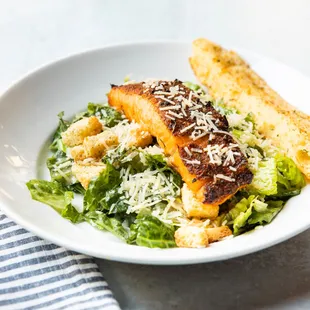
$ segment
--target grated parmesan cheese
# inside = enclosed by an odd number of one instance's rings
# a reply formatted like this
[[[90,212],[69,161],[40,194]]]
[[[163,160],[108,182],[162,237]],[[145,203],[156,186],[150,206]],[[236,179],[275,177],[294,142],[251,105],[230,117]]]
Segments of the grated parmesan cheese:
[[[221,179],[231,182],[235,182],[235,179],[228,176],[226,176],[222,174],[217,174],[213,176],[215,177],[214,178],[216,182],[216,179]]]
[[[189,149],[188,147],[184,147],[185,152],[186,152],[191,158],[192,154]]]

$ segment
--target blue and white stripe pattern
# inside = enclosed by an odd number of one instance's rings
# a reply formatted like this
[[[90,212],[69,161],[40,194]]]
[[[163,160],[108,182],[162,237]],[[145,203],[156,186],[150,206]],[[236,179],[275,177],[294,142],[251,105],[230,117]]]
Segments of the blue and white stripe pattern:
[[[0,211],[0,309],[11,310],[21,309],[26,310],[42,309],[47,310],[51,309],[90,310],[94,309],[115,310],[120,309],[117,303],[92,258],[84,255],[72,252],[41,239],[28,232],[16,224],[8,218]]]

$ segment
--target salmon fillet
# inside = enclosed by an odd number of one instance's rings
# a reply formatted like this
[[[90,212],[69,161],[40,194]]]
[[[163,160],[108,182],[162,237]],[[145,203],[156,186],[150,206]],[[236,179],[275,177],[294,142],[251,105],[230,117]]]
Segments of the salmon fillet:
[[[228,132],[228,123],[226,118],[214,109],[210,102],[204,100],[202,95],[189,89],[179,80],[172,81],[151,81],[117,86],[113,85],[108,95],[109,104],[119,110],[123,111],[128,119],[139,123],[152,135],[157,138],[158,143],[162,147],[170,162],[180,174],[185,182],[199,200],[208,207],[212,206],[218,209],[218,205],[222,203],[252,181],[252,174],[247,167],[247,160]]]
[[[190,63],[195,74],[199,81],[208,88],[210,94],[216,99],[223,99],[226,105],[238,109],[242,114],[246,115],[252,111],[254,115],[258,130],[275,145],[282,149],[286,154],[294,160],[301,171],[305,174],[307,178],[310,178],[310,117],[289,104],[274,91],[267,84],[261,77],[257,75],[241,57],[234,52],[226,50],[212,42],[205,39],[198,39],[193,42],[193,51]]]

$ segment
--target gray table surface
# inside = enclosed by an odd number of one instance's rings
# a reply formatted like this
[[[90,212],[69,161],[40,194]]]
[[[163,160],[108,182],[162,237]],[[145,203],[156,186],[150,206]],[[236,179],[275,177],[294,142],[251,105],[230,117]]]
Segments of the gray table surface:
[[[141,0],[122,1],[118,0],[0,0],[0,36],[1,40],[0,57],[0,92],[4,91],[14,80],[36,67],[61,57],[87,49],[124,41],[147,41],[164,39],[187,40],[202,36],[207,37],[222,44],[227,44],[250,49],[281,61],[299,70],[305,74],[310,76],[310,42],[309,38],[310,24],[310,0],[235,0],[202,1],[168,0],[145,1]],[[261,252],[223,262],[185,266],[144,266],[98,260],[99,266],[114,292],[123,309],[147,310],[178,309],[310,309],[310,285],[309,281],[310,269],[310,230],[288,241]]]
[[[182,266],[146,266],[113,262],[104,260],[98,260],[99,265],[122,308],[139,310],[150,309],[154,310],[221,309],[238,309],[242,310],[267,309],[310,309],[310,230],[288,241],[263,251],[242,257],[221,262]]]

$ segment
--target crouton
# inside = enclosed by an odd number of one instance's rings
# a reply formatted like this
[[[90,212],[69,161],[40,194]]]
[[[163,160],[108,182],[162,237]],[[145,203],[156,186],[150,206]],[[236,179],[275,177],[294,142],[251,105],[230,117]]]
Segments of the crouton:
[[[84,160],[85,158],[86,160],[86,155],[84,149],[85,148],[81,145],[80,145],[73,147],[71,150],[71,155],[73,159],[75,162]]]
[[[96,177],[105,169],[105,165],[104,164],[96,165],[85,165],[74,163],[72,167],[72,173],[85,189],[87,189],[89,184],[92,179]]]
[[[86,137],[84,140],[83,145],[86,157],[99,158],[100,158],[105,154],[108,149],[114,146],[118,146],[118,138],[113,131],[107,130],[99,134],[94,136]]]
[[[206,228],[192,225],[187,225],[177,229],[174,236],[175,236],[175,241],[178,247],[195,248],[207,247],[209,242],[208,241],[208,235],[206,231]]]
[[[219,226],[221,227],[207,228],[206,227],[206,232],[208,236],[209,243],[219,241],[225,237],[232,235],[232,231],[230,230],[228,226]]]
[[[148,131],[144,130],[144,129],[140,124],[132,122],[133,123],[127,124],[120,124],[115,127],[113,129],[115,133],[118,137],[121,144],[122,143],[126,148],[133,147],[145,147],[152,143],[153,139],[153,138]]]
[[[219,211],[219,207],[217,206],[204,204],[197,199],[196,198],[193,193],[188,187],[185,183],[184,184],[181,190],[182,200],[183,204],[183,208],[186,212],[188,217],[207,218],[208,218],[212,219],[217,217]]]
[[[82,144],[84,140],[85,137],[96,135],[102,131],[102,125],[99,121],[95,116],[92,116],[88,118],[84,118],[76,122],[69,126],[69,127],[66,131],[62,133],[62,137],[63,143],[67,146],[71,147]]]
[[[130,130],[129,128],[130,137],[127,142],[127,147],[133,147],[131,146],[141,147],[145,147],[152,143],[153,139],[153,137],[148,133],[150,132],[145,131],[141,125],[134,123],[135,126],[131,126]]]

